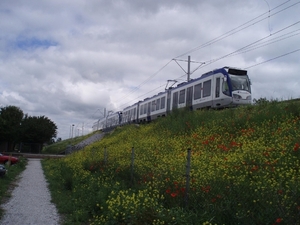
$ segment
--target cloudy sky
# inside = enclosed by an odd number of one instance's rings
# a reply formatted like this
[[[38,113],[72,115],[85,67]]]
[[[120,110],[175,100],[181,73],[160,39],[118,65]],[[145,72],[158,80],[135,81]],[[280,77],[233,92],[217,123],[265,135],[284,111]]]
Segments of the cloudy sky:
[[[230,0],[104,0],[50,0],[46,1],[32,0],[0,0],[0,107],[12,105],[20,107],[26,113],[32,116],[46,116],[58,125],[58,137],[65,139],[70,137],[70,127],[74,123],[74,135],[90,132],[94,121],[103,116],[104,109],[116,111],[152,95],[164,90],[168,80],[185,81],[187,64],[184,60],[191,56],[191,69],[192,73],[191,78],[195,78],[210,70],[225,66],[230,66],[247,69],[252,82],[253,98],[265,97],[269,99],[287,99],[300,97],[299,79],[300,73],[300,2],[295,0],[254,0],[250,1]]]

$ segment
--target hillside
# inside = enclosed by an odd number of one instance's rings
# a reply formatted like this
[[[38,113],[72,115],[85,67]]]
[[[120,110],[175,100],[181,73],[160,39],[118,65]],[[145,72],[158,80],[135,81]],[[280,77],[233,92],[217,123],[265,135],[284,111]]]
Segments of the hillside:
[[[70,224],[86,222],[90,220],[91,224],[287,224],[299,224],[300,202],[300,176],[299,172],[300,158],[300,108],[298,100],[288,102],[263,102],[257,105],[218,111],[202,111],[192,112],[180,110],[167,117],[148,124],[119,127],[111,134],[80,151],[58,161],[50,160],[44,161],[44,168],[51,185],[54,200],[68,216]]]

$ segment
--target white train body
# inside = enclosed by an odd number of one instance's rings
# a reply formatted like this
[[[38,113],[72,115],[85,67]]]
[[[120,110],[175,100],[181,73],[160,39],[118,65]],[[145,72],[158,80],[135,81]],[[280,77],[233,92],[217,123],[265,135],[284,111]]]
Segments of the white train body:
[[[167,112],[167,96],[168,96],[167,92],[162,92],[152,97],[139,102],[139,116],[137,121],[140,122],[150,121],[162,116],[166,116]]]
[[[136,123],[138,120],[138,113],[139,105],[140,104],[136,103],[134,105],[127,107],[122,111],[122,119],[121,124]]]
[[[115,113],[97,121],[93,126],[93,130],[100,130],[130,123],[138,123],[151,121],[157,118],[166,116],[173,110],[183,108],[188,108],[191,110],[196,110],[206,108],[212,108],[216,109],[221,108],[235,107],[241,105],[251,104],[251,84],[248,76],[247,71],[234,68],[224,67],[204,74],[200,77],[180,84],[175,87],[159,93],[153,97],[147,98],[132,105],[133,106],[126,107],[123,111]]]

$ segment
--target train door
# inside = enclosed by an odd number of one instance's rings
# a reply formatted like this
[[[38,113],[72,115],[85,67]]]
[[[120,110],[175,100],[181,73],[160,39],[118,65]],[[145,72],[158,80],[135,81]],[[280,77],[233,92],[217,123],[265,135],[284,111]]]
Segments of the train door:
[[[179,108],[178,107],[178,91],[176,92],[174,92],[173,95],[172,110]]]
[[[187,88],[186,101],[186,107],[191,110],[193,110],[192,104],[193,100],[193,86]]]
[[[220,99],[221,85],[221,77],[219,76],[214,76],[214,84],[213,103],[213,107],[217,107],[217,108],[221,106],[221,104],[222,104]]]
[[[170,109],[171,105],[171,89],[168,89],[167,94],[167,101],[166,110],[167,116],[170,112],[171,108]]]
[[[151,114],[150,116],[151,110],[151,103],[150,101],[147,105],[147,121],[151,121]]]
[[[215,77],[215,83],[214,81],[215,85],[215,96],[214,96],[216,99],[220,97],[220,79],[221,81],[220,77]]]

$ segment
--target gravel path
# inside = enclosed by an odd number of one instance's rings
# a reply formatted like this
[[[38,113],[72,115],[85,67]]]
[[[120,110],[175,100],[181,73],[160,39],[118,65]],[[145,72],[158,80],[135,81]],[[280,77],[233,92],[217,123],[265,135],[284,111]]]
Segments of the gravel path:
[[[41,165],[40,159],[29,159],[28,164],[25,170],[21,175],[21,177],[18,182],[18,186],[13,190],[11,194],[12,196],[7,203],[3,204],[2,207],[5,211],[5,214],[3,218],[0,222],[1,225],[60,225],[60,218],[57,212],[55,205],[50,202],[51,198],[43,172]]]

